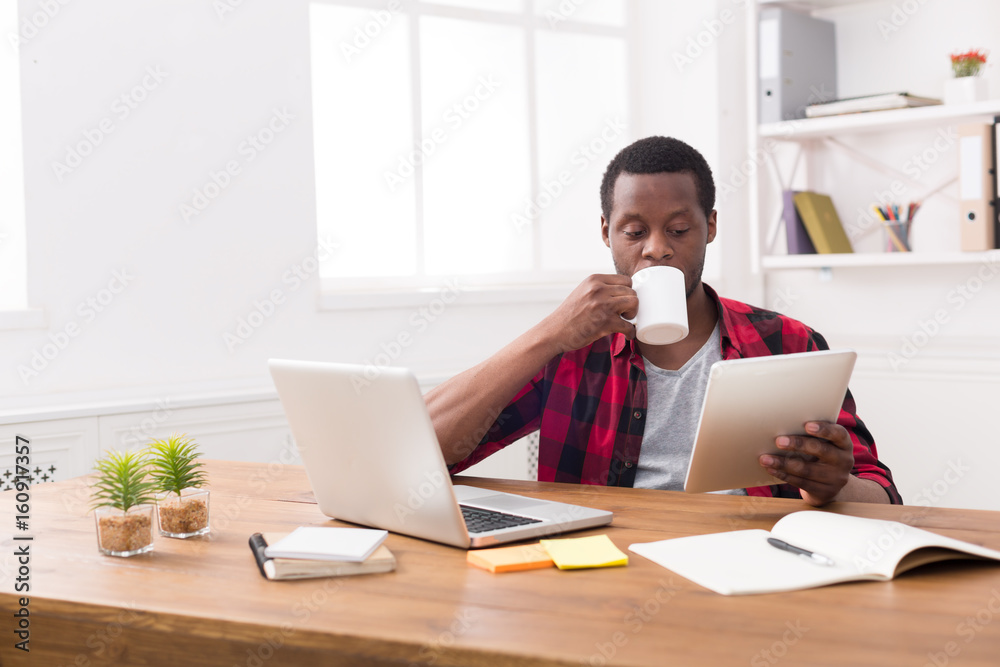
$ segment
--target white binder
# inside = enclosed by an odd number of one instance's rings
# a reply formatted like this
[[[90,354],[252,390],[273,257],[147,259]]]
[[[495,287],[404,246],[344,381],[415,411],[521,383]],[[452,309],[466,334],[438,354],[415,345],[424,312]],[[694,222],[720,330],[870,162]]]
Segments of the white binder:
[[[760,10],[758,75],[759,79],[759,123],[772,123],[804,117],[807,105],[836,100],[836,59],[835,28],[833,23],[783,8],[768,7]]]
[[[961,239],[961,251],[983,251],[995,248],[995,230],[996,212],[993,200],[995,184],[994,165],[994,124],[972,123],[958,126],[959,144],[959,184]]]

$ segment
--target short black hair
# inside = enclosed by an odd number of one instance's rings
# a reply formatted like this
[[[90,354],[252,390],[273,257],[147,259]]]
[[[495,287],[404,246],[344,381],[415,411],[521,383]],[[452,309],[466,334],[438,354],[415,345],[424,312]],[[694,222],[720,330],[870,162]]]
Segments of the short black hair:
[[[670,137],[652,136],[638,140],[621,150],[610,162],[604,174],[600,190],[602,213],[606,222],[610,222],[615,183],[620,174],[691,173],[694,179],[699,203],[707,218],[713,209],[715,202],[715,186],[711,170],[707,162],[700,152],[684,142]]]

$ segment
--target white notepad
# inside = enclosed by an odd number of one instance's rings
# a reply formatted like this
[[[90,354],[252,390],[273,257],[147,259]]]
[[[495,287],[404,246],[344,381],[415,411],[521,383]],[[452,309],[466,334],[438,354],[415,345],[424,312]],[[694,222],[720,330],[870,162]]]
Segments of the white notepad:
[[[724,595],[755,594],[797,590],[844,582],[868,580],[887,581],[908,570],[929,563],[952,559],[978,558],[1000,561],[1000,551],[951,538],[896,522],[850,516],[821,511],[800,511],[789,514],[778,521],[770,532],[756,529],[691,536],[631,545],[630,550],[704,587]],[[833,563],[825,565],[771,546],[767,537],[773,537],[824,557]]]
[[[265,555],[270,558],[284,558],[360,562],[367,559],[385,540],[388,534],[386,530],[355,528],[307,526],[298,528],[275,544],[266,546]]]

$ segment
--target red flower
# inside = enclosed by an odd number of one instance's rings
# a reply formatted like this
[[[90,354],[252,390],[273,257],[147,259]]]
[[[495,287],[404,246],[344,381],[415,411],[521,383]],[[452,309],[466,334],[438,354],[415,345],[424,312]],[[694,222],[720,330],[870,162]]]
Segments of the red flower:
[[[982,50],[971,50],[965,53],[953,54],[950,56],[952,63],[971,60],[975,60],[983,64],[985,64],[987,57],[987,52]]]

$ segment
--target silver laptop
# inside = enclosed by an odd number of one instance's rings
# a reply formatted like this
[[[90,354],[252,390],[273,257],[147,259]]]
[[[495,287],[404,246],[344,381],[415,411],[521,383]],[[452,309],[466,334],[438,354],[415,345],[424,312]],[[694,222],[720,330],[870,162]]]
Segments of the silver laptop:
[[[482,547],[609,524],[613,516],[611,512],[460,485],[453,486],[419,387],[413,375],[405,369],[371,367],[343,364],[271,359],[268,365],[321,512],[331,517],[463,548]]]

